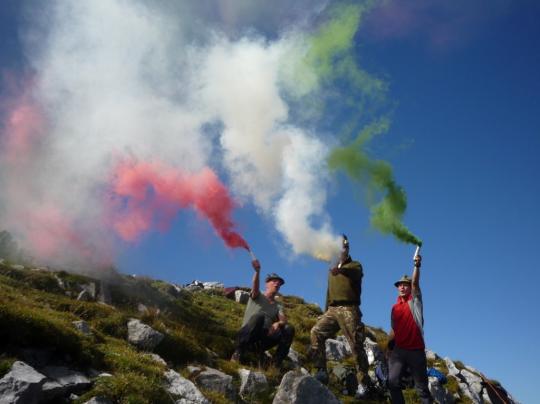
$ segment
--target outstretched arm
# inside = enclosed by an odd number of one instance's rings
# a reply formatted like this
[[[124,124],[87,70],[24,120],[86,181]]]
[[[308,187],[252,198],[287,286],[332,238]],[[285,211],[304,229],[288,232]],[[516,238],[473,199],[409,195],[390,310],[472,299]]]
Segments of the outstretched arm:
[[[258,260],[253,260],[252,262],[252,266],[255,272],[253,276],[252,282],[252,286],[250,294],[250,297],[255,300],[260,293],[260,268],[261,268],[260,264]]]
[[[420,255],[416,255],[414,258],[414,266],[412,278],[412,291],[413,296],[420,294],[420,271],[421,263],[422,259]]]

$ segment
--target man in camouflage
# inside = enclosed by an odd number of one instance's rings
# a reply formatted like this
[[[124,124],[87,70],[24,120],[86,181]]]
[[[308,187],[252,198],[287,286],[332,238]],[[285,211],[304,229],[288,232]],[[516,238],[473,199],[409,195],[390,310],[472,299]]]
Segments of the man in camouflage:
[[[365,337],[364,325],[361,321],[360,300],[363,271],[361,264],[357,261],[353,261],[349,254],[349,243],[347,237],[343,234],[342,248],[339,263],[329,270],[325,313],[319,319],[311,330],[311,352],[317,369],[316,378],[323,383],[327,383],[328,379],[326,364],[325,341],[329,338],[333,338],[340,329],[347,340],[352,350],[357,374],[358,389],[357,394],[362,395],[372,384],[368,374],[369,363],[363,346]]]

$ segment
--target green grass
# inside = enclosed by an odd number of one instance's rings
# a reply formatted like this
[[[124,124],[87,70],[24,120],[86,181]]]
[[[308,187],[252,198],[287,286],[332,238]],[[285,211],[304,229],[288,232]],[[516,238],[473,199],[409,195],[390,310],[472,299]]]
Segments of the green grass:
[[[204,290],[192,293],[178,290],[167,282],[141,277],[114,275],[109,278],[112,306],[75,300],[82,285],[95,281],[98,288],[100,283],[91,277],[61,272],[17,270],[0,264],[0,342],[4,352],[0,357],[0,377],[7,373],[23,347],[41,347],[52,351],[60,357],[70,357],[70,366],[82,368],[90,367],[111,373],[112,377],[100,377],[90,390],[75,402],[82,403],[96,395],[107,397],[116,403],[170,403],[172,399],[163,388],[165,368],[126,342],[128,318],[138,318],[166,336],[155,350],[173,369],[182,369],[190,363],[214,367],[232,376],[237,388],[239,383],[238,369],[243,366],[227,361],[234,349],[235,336],[240,327],[245,306],[224,297],[221,290]],[[308,356],[311,329],[322,312],[317,305],[307,304],[300,296],[280,296],[290,323],[296,330],[293,348],[299,353],[301,365],[311,371],[313,364]],[[264,404],[272,402],[274,389],[280,382],[284,372],[272,367],[261,369],[253,365],[252,370],[264,372],[272,389],[245,401]],[[388,336],[382,329],[370,327],[368,331],[382,349],[386,349]],[[85,320],[92,328],[92,336],[85,336],[74,328],[72,321]],[[345,403],[355,402],[352,397],[342,395],[337,381],[332,379],[329,388]],[[227,399],[218,393],[205,391],[205,395],[214,403],[227,403]],[[418,402],[415,390],[405,390],[406,403]],[[454,378],[449,378],[448,389],[452,394],[460,391]],[[428,362],[447,374],[448,370],[443,360]],[[148,309],[141,314],[137,308],[140,302]],[[456,362],[457,368],[463,368],[463,363]],[[62,289],[57,278],[65,285]]]

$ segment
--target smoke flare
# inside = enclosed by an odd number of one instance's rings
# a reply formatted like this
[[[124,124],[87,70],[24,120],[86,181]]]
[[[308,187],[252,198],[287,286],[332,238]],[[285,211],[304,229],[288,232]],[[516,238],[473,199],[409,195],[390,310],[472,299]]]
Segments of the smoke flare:
[[[234,229],[234,223],[231,218],[233,209],[235,205],[227,189],[219,180],[211,169],[205,168],[194,174],[153,162],[142,162],[126,161],[119,164],[116,168],[112,182],[111,189],[114,206],[112,221],[112,226],[121,238],[127,241],[134,241],[155,226],[164,230],[180,209],[191,207],[196,211],[198,215],[207,219],[228,247],[233,248],[241,247],[249,250],[248,244]]]
[[[352,179],[367,186],[367,197],[371,212],[370,222],[372,226],[385,234],[392,234],[401,241],[418,245],[422,244],[421,240],[408,230],[408,228],[401,222],[407,206],[406,192],[395,182],[392,168],[389,163],[379,160],[372,160],[363,149],[364,145],[374,137],[387,131],[389,126],[388,120],[383,119],[364,128],[353,143],[348,146],[336,147],[329,156],[328,161],[329,167],[333,170],[341,169],[347,173]],[[376,204],[374,201],[379,193],[385,193],[381,201]]]

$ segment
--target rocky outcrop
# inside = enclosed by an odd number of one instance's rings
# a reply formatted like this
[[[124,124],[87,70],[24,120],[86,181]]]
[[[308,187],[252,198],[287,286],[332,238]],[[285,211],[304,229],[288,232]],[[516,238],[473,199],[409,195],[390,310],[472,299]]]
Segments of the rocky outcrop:
[[[47,380],[46,376],[38,372],[26,363],[19,361],[13,363],[10,371],[0,381],[0,404],[29,404],[38,403],[42,394],[42,387]]]
[[[130,319],[128,323],[128,341],[132,344],[138,347],[138,348],[151,351],[164,339],[164,335],[137,319]]]
[[[238,371],[240,379],[240,388],[239,393],[242,398],[249,401],[258,394],[265,392],[268,388],[268,382],[265,375],[261,372],[257,372],[247,369],[239,369]]]
[[[329,389],[311,376],[299,371],[289,371],[283,377],[272,404],[339,404],[340,402]]]
[[[199,387],[209,390],[217,392],[223,395],[231,401],[236,401],[237,394],[233,385],[233,377],[213,368],[208,367],[202,368],[189,366],[188,369],[190,371],[191,377]]]
[[[166,391],[179,399],[175,402],[178,404],[210,404],[210,401],[206,399],[193,383],[173,370],[168,370],[165,374],[166,383],[165,387]]]

